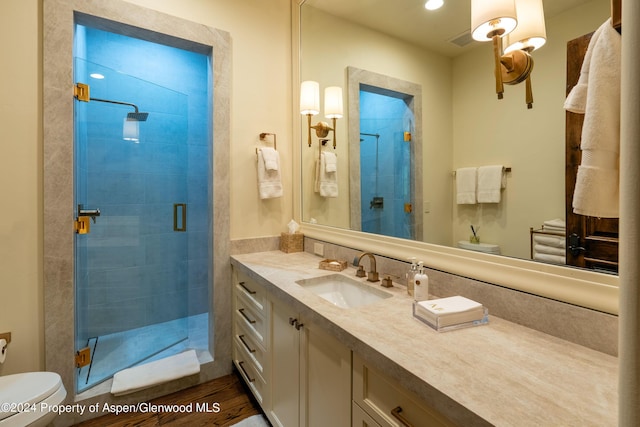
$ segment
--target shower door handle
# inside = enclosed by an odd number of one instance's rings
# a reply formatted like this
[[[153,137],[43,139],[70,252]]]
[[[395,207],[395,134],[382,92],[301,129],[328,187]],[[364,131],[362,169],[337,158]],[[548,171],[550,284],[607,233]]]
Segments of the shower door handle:
[[[180,232],[184,232],[187,230],[186,221],[187,209],[187,205],[183,203],[178,203],[173,205],[173,227],[174,231]]]
[[[93,223],[96,223],[96,217],[100,216],[100,214],[101,214],[99,209],[84,209],[83,205],[79,203],[77,210],[77,216],[80,217],[90,217],[93,221]]]

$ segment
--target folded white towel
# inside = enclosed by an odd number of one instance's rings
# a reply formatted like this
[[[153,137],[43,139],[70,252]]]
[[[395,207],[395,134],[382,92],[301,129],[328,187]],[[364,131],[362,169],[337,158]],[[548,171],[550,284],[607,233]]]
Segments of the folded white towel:
[[[543,224],[544,228],[565,229],[566,227],[566,223],[564,219],[563,219],[557,218],[559,219],[548,220],[543,222]]]
[[[536,253],[538,254],[534,254],[534,259],[536,260],[557,264],[566,264],[566,257],[564,256],[547,254],[541,253]]]
[[[581,138],[582,157],[577,176],[573,199],[574,212],[583,215],[598,217],[619,217],[619,151],[620,129],[620,80],[621,36],[612,28],[610,19],[601,25],[593,36],[588,47],[578,84],[572,89],[565,102],[565,109],[578,113],[585,113]]]
[[[562,248],[566,248],[566,240],[564,236],[557,236],[538,235],[534,235],[534,242],[537,244],[543,245],[551,247]]]
[[[327,173],[336,172],[337,170],[337,155],[331,152],[324,152],[323,155],[324,155],[325,165],[325,170]]]
[[[499,203],[501,200],[501,189],[505,188],[506,184],[504,169],[503,165],[494,165],[490,166],[483,166],[478,168],[477,199],[478,203]]]
[[[279,162],[279,153],[272,149],[275,154],[274,158],[277,165],[276,170],[269,170],[267,169],[263,154],[263,149],[258,150],[258,160],[257,164],[258,182],[259,194],[261,199],[275,198],[283,196],[283,189],[281,181]]]
[[[473,167],[469,167],[465,168],[460,168],[456,170],[456,196],[457,204],[476,204],[476,195],[477,173],[477,168]]]
[[[117,396],[135,392],[150,387],[187,376],[196,374],[200,372],[200,365],[195,350],[189,350],[182,353],[135,367],[125,369],[116,373],[113,377],[111,393]]]
[[[320,157],[320,161],[316,160],[316,181],[314,187],[315,191],[324,197],[333,198],[338,197],[338,190],[337,171],[331,172],[326,172],[326,158],[325,154],[329,154],[333,155],[333,153],[326,153],[322,152]]]
[[[554,247],[541,244],[536,244],[534,247],[534,252],[538,254],[546,254],[564,256],[566,255],[566,248]]]
[[[258,149],[262,153],[262,157],[265,165],[265,169],[269,171],[277,171],[279,168],[279,156],[278,152],[274,149],[270,147],[266,147]]]

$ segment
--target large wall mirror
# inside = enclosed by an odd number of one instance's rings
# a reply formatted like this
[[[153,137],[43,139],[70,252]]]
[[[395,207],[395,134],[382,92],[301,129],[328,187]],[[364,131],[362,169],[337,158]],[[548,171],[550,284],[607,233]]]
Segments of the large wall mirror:
[[[295,126],[302,142],[299,155],[301,180],[298,213],[306,235],[395,256],[422,256],[429,266],[616,314],[618,276],[562,266],[530,261],[530,228],[565,216],[565,116],[566,54],[568,41],[597,29],[610,15],[610,0],[544,0],[548,43],[533,54],[533,109],[526,109],[524,84],[506,87],[504,99],[498,101],[494,92],[492,44],[470,41],[470,1],[447,1],[442,9],[432,12],[425,10],[423,0],[373,0],[366,2],[346,2],[339,0],[294,0],[294,61],[299,53],[299,81],[314,80],[322,87],[341,86],[344,91],[344,116],[336,121],[336,147],[321,144],[312,132],[312,146],[307,148],[307,118],[301,115]],[[364,188],[375,185],[353,166],[365,159],[360,151],[374,146],[379,157],[384,157],[382,132],[366,128],[352,109],[361,100],[353,94],[354,76],[364,76],[360,87],[377,89],[395,81],[420,90],[420,109],[415,108],[413,95],[405,104],[413,106],[411,118],[405,114],[394,134],[408,145],[401,157],[412,165],[404,175],[410,199],[393,199],[374,195],[363,202]],[[468,205],[456,204],[456,169],[499,164],[509,168],[500,203]],[[363,219],[383,203],[398,213],[395,223],[401,223],[402,212],[412,217],[408,234],[364,229]],[[337,154],[337,193],[325,198],[314,189],[316,178],[315,164],[322,149]],[[490,255],[458,249],[458,242],[469,240],[472,224],[483,242],[498,246],[501,255]],[[388,168],[379,164],[377,180],[389,182]],[[313,119],[325,121],[322,112]],[[294,107],[299,103],[294,89]]]

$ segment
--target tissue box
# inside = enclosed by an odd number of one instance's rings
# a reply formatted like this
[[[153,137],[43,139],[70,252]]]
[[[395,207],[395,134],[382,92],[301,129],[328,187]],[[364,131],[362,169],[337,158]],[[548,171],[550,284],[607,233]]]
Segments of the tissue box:
[[[292,233],[294,234],[282,232],[280,240],[280,250],[286,253],[302,252],[304,248],[304,237],[303,233],[298,232]]]

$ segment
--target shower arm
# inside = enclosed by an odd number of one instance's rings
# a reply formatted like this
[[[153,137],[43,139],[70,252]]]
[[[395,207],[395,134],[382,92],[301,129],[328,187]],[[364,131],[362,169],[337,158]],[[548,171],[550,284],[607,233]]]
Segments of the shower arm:
[[[138,108],[135,104],[126,102],[109,100],[92,97],[88,99],[91,101],[96,101],[106,103],[110,103],[114,104],[130,106],[134,108],[135,110],[135,114],[139,112]]]
[[[90,89],[89,85],[82,83],[76,83],[74,86],[74,97],[80,101],[88,102],[91,101],[95,101],[120,105],[130,106],[134,108],[135,113],[139,113],[138,107],[134,104],[120,101],[116,101],[104,99],[90,97]]]

